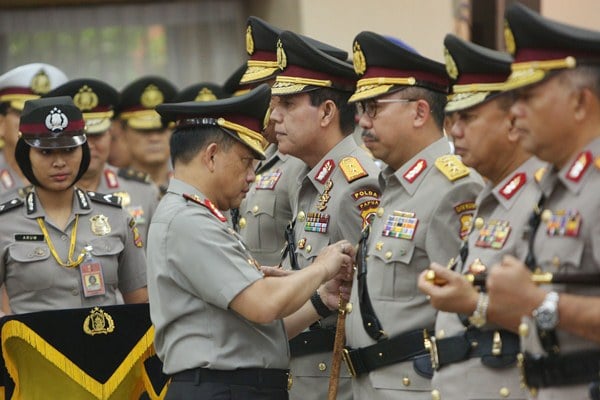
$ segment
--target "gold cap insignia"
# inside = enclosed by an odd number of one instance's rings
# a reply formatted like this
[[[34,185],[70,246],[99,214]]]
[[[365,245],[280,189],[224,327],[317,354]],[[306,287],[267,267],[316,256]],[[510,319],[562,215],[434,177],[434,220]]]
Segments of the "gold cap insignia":
[[[98,334],[105,334],[112,333],[115,327],[113,319],[110,315],[98,307],[94,307],[90,312],[90,314],[85,319],[83,325],[83,329],[85,333],[91,336]]]
[[[277,52],[277,59],[278,67],[282,70],[284,70],[287,66],[287,57],[283,48],[283,46],[281,40],[278,40],[277,45],[277,49],[276,54]]]
[[[101,214],[100,215],[96,215],[90,218],[91,230],[95,235],[100,236],[105,236],[111,232],[111,227],[108,221],[108,217]]]
[[[504,26],[504,35],[506,50],[512,55],[514,55],[516,51],[516,45],[514,37],[512,32],[507,21],[505,21]]]
[[[359,43],[355,40],[353,47],[353,63],[355,72],[359,75],[363,75],[366,70],[366,59],[362,50]]]
[[[251,25],[248,25],[246,32],[246,50],[249,55],[252,55],[254,52],[254,42],[252,34],[252,29]]]
[[[30,86],[34,93],[39,94],[44,94],[50,91],[51,87],[50,79],[44,70],[40,70],[33,78],[31,82]]]
[[[73,98],[75,104],[79,109],[83,111],[87,110],[91,110],[97,107],[99,101],[98,97],[92,89],[88,86],[84,85]]]
[[[263,121],[263,130],[267,127],[270,121],[270,117],[272,110],[273,109],[269,107],[266,112]]]
[[[458,77],[459,73],[458,68],[455,62],[447,48],[444,48],[444,52],[445,64],[447,73],[450,78],[455,79]]]
[[[153,108],[160,104],[162,104],[164,100],[164,96],[157,86],[150,84],[144,90],[142,94],[140,99],[141,105],[147,108]]]
[[[194,101],[198,102],[209,101],[217,100],[217,98],[215,94],[208,88],[202,88],[198,93],[194,100]]]

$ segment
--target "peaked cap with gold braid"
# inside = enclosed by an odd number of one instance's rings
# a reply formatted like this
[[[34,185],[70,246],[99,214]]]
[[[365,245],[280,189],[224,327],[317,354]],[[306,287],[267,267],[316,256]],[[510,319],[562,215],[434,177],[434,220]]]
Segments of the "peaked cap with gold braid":
[[[203,126],[218,126],[226,133],[252,150],[257,159],[265,159],[264,150],[265,141],[260,132],[264,128],[265,116],[270,102],[271,92],[267,84],[263,84],[243,95],[211,101],[201,102],[191,102],[164,104],[157,106],[156,110],[164,120],[176,122],[176,127]]]
[[[359,78],[356,86],[356,90],[349,102],[354,102],[382,96],[403,86],[418,86],[447,94],[449,84],[444,65],[440,63],[422,56],[398,39],[385,37],[374,32],[364,31],[356,36],[353,46],[353,59],[355,71]]]
[[[109,129],[115,108],[119,102],[119,94],[116,89],[104,82],[94,79],[87,79],[86,78],[72,80],[62,85],[47,93],[44,97],[67,96],[73,98],[74,103],[81,111],[85,122],[87,135],[101,134],[105,132]]]
[[[175,103],[191,101],[211,101],[228,97],[230,96],[222,87],[217,84],[209,82],[202,82],[200,83],[194,84],[183,89],[179,92],[172,101]]]
[[[600,32],[576,27],[551,20],[544,17],[522,5],[515,3],[508,8],[505,15],[505,38],[507,50],[515,57],[512,66],[512,73],[507,82],[508,87],[512,89],[522,87],[536,83],[547,77],[549,73],[566,69],[574,68],[579,65],[600,65]]]
[[[446,108],[446,112],[454,112],[475,106],[495,97],[505,89],[505,82],[511,72],[511,65],[512,59],[508,54],[486,48],[464,40],[452,34],[447,34],[444,40],[444,49],[447,73],[453,84]]]
[[[166,127],[155,109],[159,104],[172,102],[177,92],[177,88],[170,82],[163,78],[156,76],[147,76],[138,79],[126,86],[121,92],[121,98],[118,110],[119,118],[125,121],[132,128],[140,130],[152,130],[161,129]]]
[[[0,103],[10,103],[11,107],[19,111],[23,110],[25,101],[39,98],[51,90],[64,83],[68,80],[64,72],[52,65],[43,63],[31,63],[20,66],[8,71],[0,76]]]

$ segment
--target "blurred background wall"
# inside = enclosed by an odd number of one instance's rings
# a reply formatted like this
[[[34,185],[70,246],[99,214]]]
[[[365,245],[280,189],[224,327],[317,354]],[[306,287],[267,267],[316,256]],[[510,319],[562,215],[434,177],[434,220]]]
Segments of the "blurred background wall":
[[[400,38],[426,56],[443,61],[442,43],[445,33],[452,32],[486,46],[503,50],[503,12],[514,0],[222,0],[181,0],[177,1],[121,0],[0,0],[0,73],[27,62],[46,62],[61,67],[71,78],[90,77],[102,79],[119,89],[137,77],[149,74],[165,76],[180,87],[203,81],[222,83],[245,59],[245,22],[248,15],[256,15],[277,26],[311,36],[345,49],[351,54],[352,40],[359,31],[368,30]],[[584,27],[598,29],[597,19],[600,14],[600,0],[520,0],[526,5],[548,17]]]

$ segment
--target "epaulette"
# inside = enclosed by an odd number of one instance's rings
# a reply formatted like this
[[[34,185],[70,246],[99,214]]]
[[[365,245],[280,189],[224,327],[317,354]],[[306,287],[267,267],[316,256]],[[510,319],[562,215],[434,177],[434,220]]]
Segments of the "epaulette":
[[[119,176],[127,180],[131,180],[143,183],[152,183],[151,178],[149,174],[141,171],[137,171],[131,168],[122,168],[118,170],[118,176]]]
[[[188,200],[205,207],[209,209],[213,215],[215,215],[221,222],[225,222],[228,220],[215,205],[208,199],[202,199],[197,195],[190,195],[184,193],[183,196],[186,200]]]
[[[1,204],[0,205],[0,214],[4,213],[5,212],[18,207],[24,204],[24,203],[21,199],[17,198],[16,198]]]
[[[445,155],[436,159],[435,165],[440,171],[445,176],[452,182],[467,176],[471,173],[468,167],[466,167],[458,157],[454,155]]]
[[[349,156],[340,160],[338,164],[344,175],[346,179],[349,183],[359,179],[368,175],[367,171],[364,169],[357,158]]]
[[[534,176],[535,181],[538,183],[541,181],[546,172],[547,168],[545,167],[540,167],[535,171]]]
[[[116,207],[121,208],[121,197],[113,194],[103,194],[95,192],[89,191],[88,190],[87,195],[92,201]]]

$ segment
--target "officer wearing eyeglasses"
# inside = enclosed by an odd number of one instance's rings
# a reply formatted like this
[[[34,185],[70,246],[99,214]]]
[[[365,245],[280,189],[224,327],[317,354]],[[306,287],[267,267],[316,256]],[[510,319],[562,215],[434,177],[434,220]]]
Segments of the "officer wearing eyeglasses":
[[[363,231],[357,263],[356,280],[353,284],[351,298],[354,311],[347,316],[346,327],[347,350],[346,359],[353,374],[353,399],[430,399],[430,359],[424,348],[423,330],[432,330],[437,312],[417,289],[417,277],[433,260],[445,264],[455,255],[461,241],[468,233],[476,196],[483,186],[479,175],[462,164],[458,158],[449,154],[450,148],[442,132],[448,82],[444,65],[421,56],[401,42],[370,32],[362,32],[354,40],[354,67],[359,77],[356,89],[349,102],[358,104],[360,115],[359,125],[365,130],[363,139],[367,148],[387,165],[379,176],[384,188],[380,205],[370,226]]]

